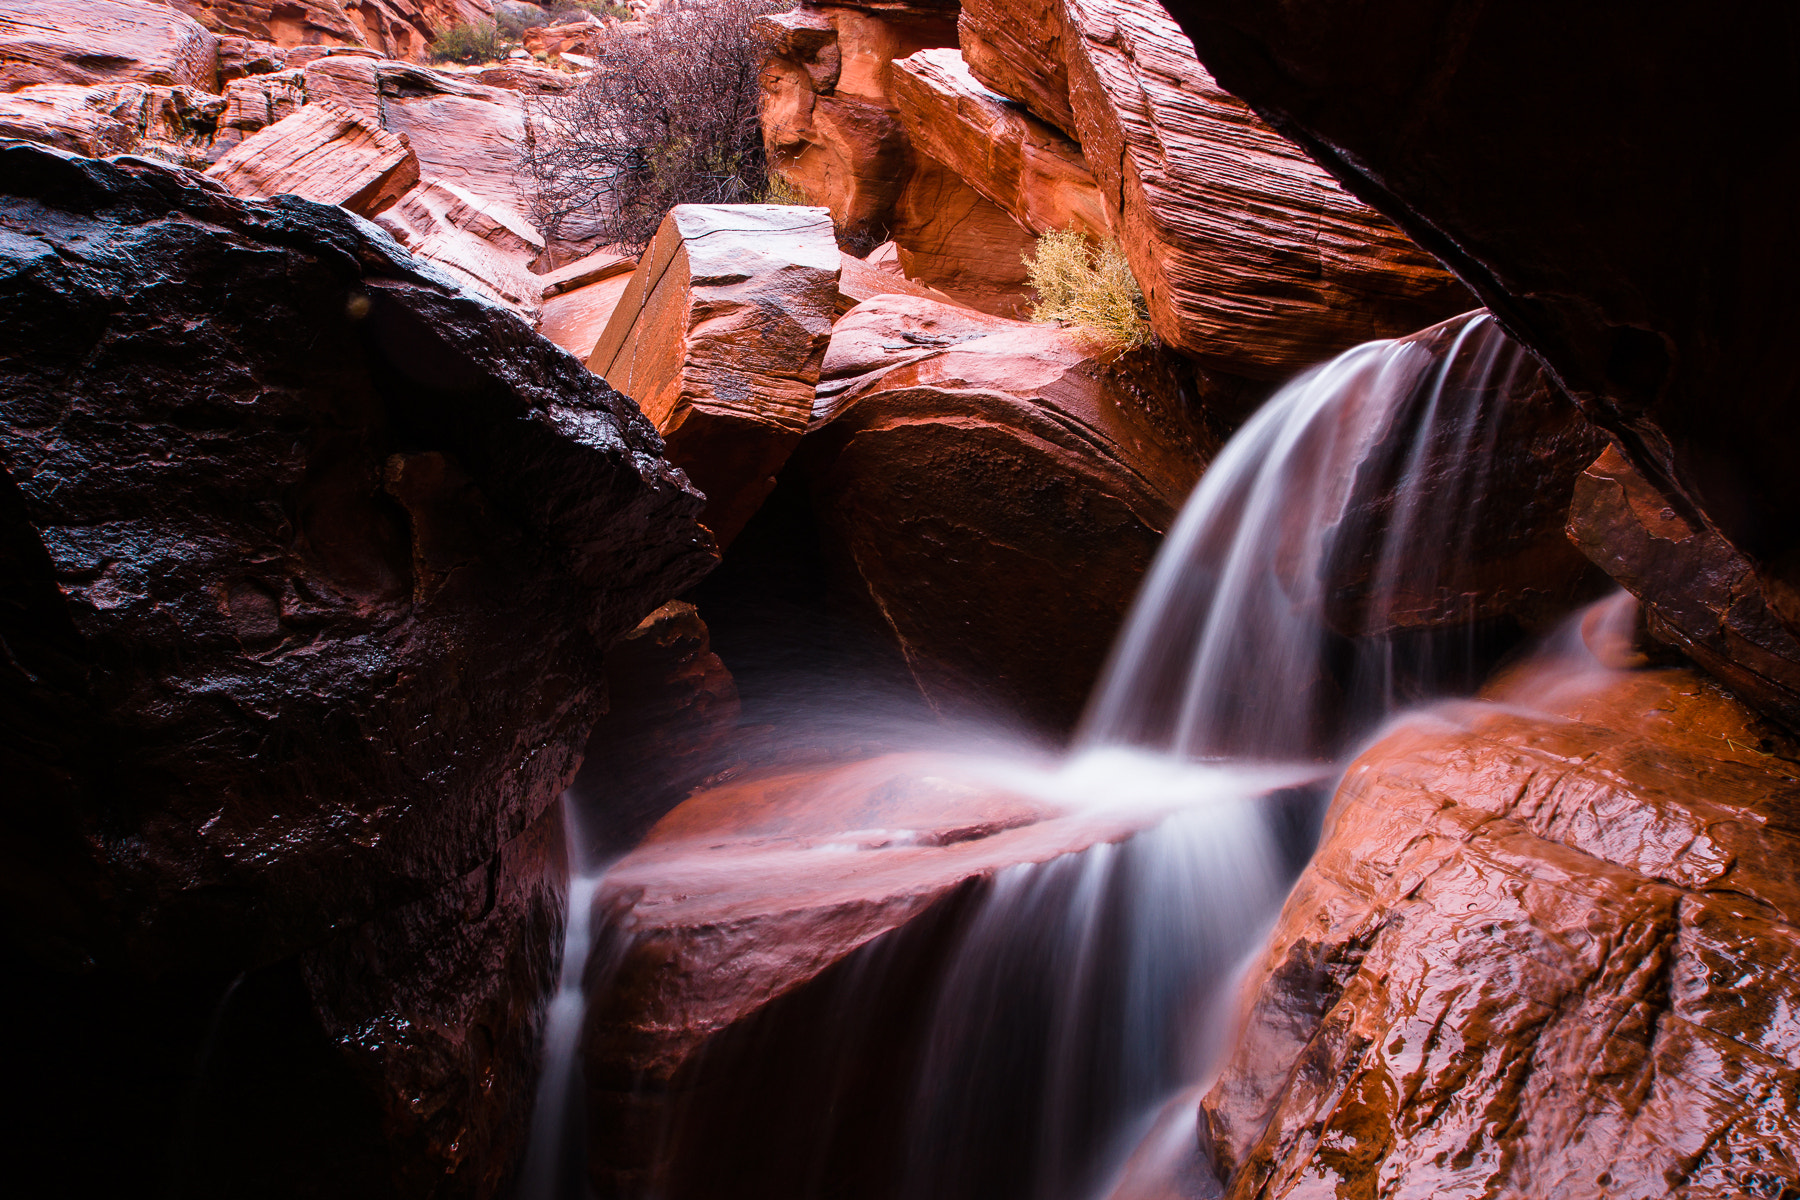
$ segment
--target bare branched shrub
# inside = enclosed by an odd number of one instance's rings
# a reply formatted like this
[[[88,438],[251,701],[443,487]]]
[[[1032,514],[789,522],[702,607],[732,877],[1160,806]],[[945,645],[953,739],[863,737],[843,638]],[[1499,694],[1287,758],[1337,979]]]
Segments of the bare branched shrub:
[[[643,29],[620,28],[597,48],[595,70],[573,91],[535,100],[521,157],[534,219],[551,240],[575,217],[603,241],[641,253],[671,207],[683,203],[753,202],[767,193],[768,181],[760,128],[758,75],[763,55],[750,30],[756,16],[792,8],[792,0],[698,0],[663,7]]]
[[[1037,321],[1066,321],[1092,331],[1100,341],[1123,351],[1146,345],[1151,336],[1146,304],[1140,287],[1116,241],[1110,239],[1097,245],[1080,233],[1052,231],[1040,237],[1035,255],[1026,259],[1029,283],[1038,295],[1032,314]]]

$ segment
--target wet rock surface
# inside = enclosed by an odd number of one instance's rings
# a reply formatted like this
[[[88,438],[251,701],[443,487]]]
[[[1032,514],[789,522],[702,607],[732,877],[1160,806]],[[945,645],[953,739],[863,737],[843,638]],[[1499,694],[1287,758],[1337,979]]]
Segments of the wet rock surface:
[[[820,408],[803,452],[829,559],[846,587],[869,597],[929,699],[951,710],[979,695],[1054,728],[1072,724],[1142,574],[1213,447],[1187,419],[1180,372],[1156,354],[1111,361],[1078,331],[1032,325],[908,297],[888,296],[861,305],[838,321],[820,384]]]
[[[762,1076],[773,1091],[810,1113],[820,1100],[805,1088],[839,1014],[807,989],[867,947],[900,930],[908,936],[898,955],[929,961],[966,902],[994,871],[1128,837],[1144,818],[1076,818],[998,785],[966,782],[931,755],[891,755],[852,765],[784,771],[701,791],[665,817],[637,850],[610,869],[595,899],[595,927],[605,929],[590,968],[590,1007],[585,1049],[594,1185],[598,1194],[775,1195],[821,1168],[842,1185],[885,1196],[897,1185],[893,1124],[864,1127],[870,1157],[845,1162],[841,1145],[828,1165],[809,1140],[826,1129],[807,1128],[808,1151],[792,1144],[799,1127],[707,1104],[730,1097],[733,1058],[774,1030],[796,1054]],[[902,968],[876,1011],[858,1014],[898,1054],[922,1012]],[[864,1063],[846,1103],[866,1104],[886,1069],[903,1079],[904,1064],[876,1055]],[[784,1164],[754,1142],[771,1135],[794,1152]],[[774,1170],[737,1176],[729,1165],[748,1161]]]
[[[777,474],[805,431],[836,307],[840,259],[829,216],[823,209],[768,205],[679,205],[670,212],[643,257],[587,363],[591,369],[633,398],[669,444],[669,454],[709,497],[703,519],[722,545],[729,544],[773,488]]]
[[[1800,480],[1790,466],[1800,409],[1791,402],[1800,381],[1789,346],[1767,318],[1787,311],[1788,282],[1800,257],[1800,237],[1784,222],[1754,240],[1740,234],[1786,206],[1800,181],[1794,130],[1759,119],[1786,104],[1786,82],[1799,70],[1792,13],[1773,16],[1755,5],[1662,9],[1622,25],[1600,10],[1567,10],[1550,3],[1469,9],[1447,2],[1346,7],[1312,2],[1273,6],[1253,0],[1172,0],[1170,7],[1222,83],[1455,270],[1517,337],[1536,350],[1595,421],[1613,432],[1636,469],[1688,519],[1710,524],[1758,570],[1779,620],[1800,629]],[[1687,148],[1672,164],[1668,147]]]
[[[1364,1194],[1612,1197],[1776,1195],[1800,1186],[1800,1063],[1793,1020],[1800,903],[1789,866],[1800,844],[1796,747],[1691,668],[1595,675],[1560,696],[1528,681],[1493,692],[1500,706],[1465,706],[1413,722],[1368,749],[1348,770],[1327,817],[1325,840],[1287,902],[1267,954],[1252,975],[1235,1050],[1201,1110],[1202,1131],[1231,1197]]]
[[[1643,602],[1650,631],[1725,682],[1740,698],[1792,731],[1800,730],[1800,639],[1772,612],[1754,567],[1714,530],[1686,518],[1615,449],[1609,449],[1588,468],[1577,484],[1570,512],[1569,535],[1585,553]]]
[[[444,894],[537,822],[573,773],[595,706],[602,648],[711,565],[710,543],[694,522],[702,501],[658,455],[661,445],[635,408],[509,314],[460,291],[339,210],[295,199],[249,206],[165,166],[103,164],[15,146],[0,152],[6,354],[0,404],[4,408],[5,702],[7,941],[23,970],[80,990],[80,980],[229,977],[325,944],[338,931]],[[139,1136],[173,1118],[171,1104],[154,1100],[129,1123],[73,1126],[95,1136]],[[494,981],[400,979],[393,988],[484,988]],[[105,1085],[77,1070],[48,1094]]]

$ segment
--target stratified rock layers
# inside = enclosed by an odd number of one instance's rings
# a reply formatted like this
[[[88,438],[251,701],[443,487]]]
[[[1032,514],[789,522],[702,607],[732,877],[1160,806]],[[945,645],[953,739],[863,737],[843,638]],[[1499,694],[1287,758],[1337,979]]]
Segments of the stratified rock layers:
[[[502,850],[540,820],[571,776],[596,705],[602,647],[707,569],[712,555],[695,521],[700,505],[633,406],[509,314],[463,293],[342,211],[291,198],[249,206],[170,168],[109,165],[16,146],[0,151],[0,415],[3,582],[0,753],[9,783],[0,820],[10,955],[43,979],[219,978],[327,947],[340,932],[420,903],[461,922],[483,911],[433,897],[504,870]],[[504,1175],[519,1076],[502,1088],[467,1092],[466,1138],[449,1129],[431,1153],[487,1160],[464,1179]],[[411,979],[397,950],[369,988],[483,990],[488,978]],[[494,938],[526,937],[545,906],[534,901],[515,908],[521,922]],[[130,1118],[147,1128],[174,1118],[174,1099]],[[91,1096],[108,1086],[72,1071],[67,1085]],[[124,1128],[76,1120],[89,1134],[131,1136]],[[481,1038],[467,1029],[450,1040],[477,1054]],[[431,920],[400,922],[428,941]],[[473,1069],[449,1054],[443,1070]]]
[[[812,412],[814,391],[836,309],[840,259],[829,216],[823,209],[766,205],[679,205],[671,211],[645,253],[588,362],[589,367],[633,398],[667,441],[670,455],[709,497],[703,520],[723,545],[731,541],[773,488],[776,474],[800,440]]]
[[[1629,1198],[1782,1195],[1800,1188],[1800,932],[1800,896],[1790,867],[1799,850],[1795,749],[1694,670],[1626,673],[1537,717],[1510,706],[1462,714],[1463,725],[1426,720],[1389,735],[1351,765],[1327,819],[1325,840],[1286,905],[1268,953],[1251,978],[1251,1004],[1232,1057],[1203,1105],[1202,1124],[1231,1199],[1347,1195]]]

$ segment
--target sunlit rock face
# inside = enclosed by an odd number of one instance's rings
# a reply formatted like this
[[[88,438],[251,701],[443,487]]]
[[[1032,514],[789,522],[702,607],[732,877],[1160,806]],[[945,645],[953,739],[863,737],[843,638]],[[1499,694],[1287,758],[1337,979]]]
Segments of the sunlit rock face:
[[[320,1011],[345,1013],[343,1037],[360,1037],[380,993],[489,990],[514,973],[504,955],[401,954],[399,944],[500,913],[492,944],[528,947],[556,910],[522,874],[519,903],[492,908],[509,847],[537,825],[573,773],[595,711],[603,647],[707,570],[713,553],[696,520],[702,500],[660,456],[661,442],[633,406],[509,313],[463,292],[342,210],[290,198],[251,206],[170,168],[113,165],[19,146],[0,151],[1,460],[5,463],[4,753],[9,783],[3,819],[9,954],[51,994],[89,986],[129,997],[144,979],[230,979],[308,952],[324,979],[342,933],[368,921],[382,950],[366,993],[321,995]],[[520,1073],[492,1092],[474,1084],[458,1101],[474,1124],[515,1102]],[[113,1134],[176,1119],[173,1100],[118,1119]],[[482,1040],[447,1015],[447,1041],[478,1055]],[[455,1049],[425,1071],[479,1071]],[[59,1071],[69,1087],[106,1090],[78,1067]],[[494,1027],[493,1036],[527,1046],[530,1029]]]
[[[1118,358],[1077,330],[1022,323],[912,297],[880,296],[850,311],[835,327],[819,388],[820,406],[802,454],[832,567],[849,590],[868,597],[930,700],[948,710],[981,697],[1054,728],[1071,725],[1156,547],[1214,447],[1188,416],[1182,372],[1155,351]]]
[[[1235,1052],[1201,1108],[1202,1129],[1230,1197],[1477,1194],[1515,1198],[1777,1195],[1800,1186],[1800,1026],[1796,1026],[1800,901],[1791,866],[1800,848],[1800,749],[1691,667],[1564,679],[1518,678],[1489,692],[1500,706],[1465,706],[1413,721],[1371,747],[1350,766],[1326,819],[1325,839],[1291,896],[1250,984]]]
[[[1541,356],[1593,419],[1618,435],[1622,452],[1676,510],[1713,526],[1755,569],[1777,619],[1800,629],[1800,478],[1790,465],[1800,421],[1800,375],[1785,331],[1800,234],[1782,218],[1800,181],[1800,134],[1762,115],[1784,110],[1799,62],[1791,15],[1772,16],[1758,5],[1670,6],[1624,24],[1599,11],[1538,3],[1469,9],[1452,3],[1382,3],[1352,7],[1311,0],[1276,6],[1256,0],[1171,0],[1170,8],[1220,81],[1453,268],[1512,331]]]

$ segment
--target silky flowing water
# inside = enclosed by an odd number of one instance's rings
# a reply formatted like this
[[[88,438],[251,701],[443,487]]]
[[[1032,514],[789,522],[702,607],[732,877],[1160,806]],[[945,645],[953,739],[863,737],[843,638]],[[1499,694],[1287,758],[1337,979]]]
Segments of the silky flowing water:
[[[890,1196],[905,1200],[1074,1200],[1113,1195],[1184,1172],[1186,1194],[1205,1194],[1211,1176],[1192,1170],[1192,1097],[1219,1049],[1222,999],[1261,942],[1312,845],[1321,808],[1349,747],[1404,706],[1471,687],[1489,660],[1442,572],[1481,515],[1499,407],[1530,362],[1485,313],[1448,322],[1442,338],[1367,343],[1282,387],[1224,448],[1188,501],[1144,584],[1070,751],[1050,762],[1035,751],[942,753],[932,771],[1033,796],[1063,810],[1137,813],[1136,835],[992,873],[937,934],[926,958],[897,933],[858,950],[835,971],[830,1010],[801,1030],[812,1070],[792,1119],[811,1123],[766,1180],[734,1163],[724,1179],[703,1160],[720,1127],[761,1118],[771,1072],[798,1072],[793,1049],[742,1050],[718,1068],[703,1111],[670,1111],[662,1144],[670,1168],[643,1186],[642,1196]],[[587,915],[597,875],[584,867],[573,886],[562,985],[551,1006],[535,1126],[520,1194],[531,1200],[585,1195],[578,1058],[583,982],[604,987],[605,972],[590,969]],[[838,1128],[871,1087],[882,1090],[879,1155],[867,1129]],[[1396,634],[1395,611],[1423,607],[1457,634]],[[907,1036],[874,1013],[903,1012]]]

